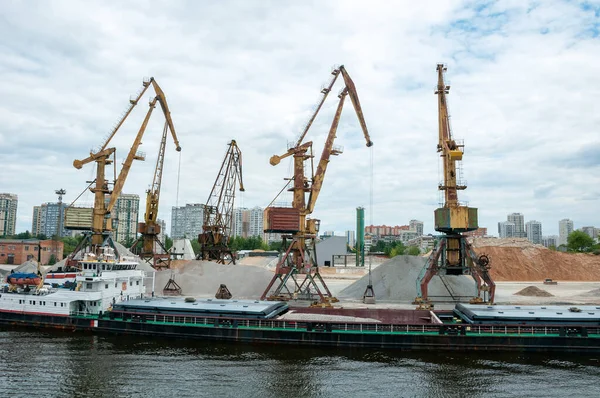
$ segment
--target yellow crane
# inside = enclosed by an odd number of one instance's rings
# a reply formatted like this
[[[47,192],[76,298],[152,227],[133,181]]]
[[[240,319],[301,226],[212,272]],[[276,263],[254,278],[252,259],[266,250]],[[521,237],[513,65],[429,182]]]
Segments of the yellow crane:
[[[476,290],[471,302],[475,303],[486,302],[492,303],[494,299],[495,285],[489,273],[489,258],[485,255],[477,256],[463,233],[478,229],[477,209],[461,204],[458,199],[458,191],[466,189],[466,185],[460,179],[457,163],[463,160],[464,144],[453,138],[451,129],[446,95],[449,94],[450,86],[444,83],[444,74],[447,69],[443,64],[437,64],[437,71],[438,81],[435,93],[438,97],[438,139],[437,150],[442,158],[444,177],[443,183],[439,184],[439,190],[444,191],[444,206],[435,210],[435,230],[442,233],[439,242],[429,258],[417,280],[417,296],[414,302],[422,308],[432,307],[428,294],[428,284],[434,275],[438,275],[450,294],[455,299],[459,299],[444,278],[447,275],[471,275],[476,283]]]
[[[143,86],[134,97],[130,99],[130,104],[110,132],[107,138],[96,152],[91,151],[87,158],[80,160],[74,160],[73,166],[79,170],[87,163],[96,162],[96,178],[89,187],[90,191],[94,193],[94,204],[92,218],[91,230],[80,243],[68,259],[67,266],[76,264],[75,256],[83,249],[89,246],[91,252],[97,252],[100,247],[109,244],[113,246],[111,235],[113,230],[111,214],[124,185],[131,167],[134,160],[145,160],[145,155],[138,153],[148,123],[157,102],[160,104],[168,126],[174,139],[177,151],[181,150],[175,131],[166,99],[164,93],[153,77],[143,81]],[[107,146],[130,114],[133,109],[150,86],[155,90],[155,96],[149,101],[149,108],[119,173],[118,177],[115,176],[112,189],[110,188],[105,172],[106,165],[111,165],[115,160],[110,158],[115,154],[115,148]]]
[[[138,242],[142,242],[138,255],[156,269],[169,268],[171,258],[169,252],[157,236],[161,233],[161,227],[158,221],[159,202],[161,187],[166,145],[168,132],[173,124],[166,120],[164,126],[160,145],[152,184],[150,188],[147,192],[146,201],[146,208],[144,216],[144,221],[138,224],[138,232],[140,235],[137,240],[133,243],[132,248],[137,248]],[[177,143],[176,133],[172,130],[172,135]],[[157,247],[161,248],[163,252],[158,252]]]
[[[260,299],[281,299],[286,300],[294,298],[317,300],[322,303],[336,302],[319,273],[316,256],[316,240],[321,220],[308,218],[312,214],[321,190],[331,155],[342,154],[342,148],[333,146],[346,95],[350,96],[368,147],[372,144],[354,84],[343,65],[331,71],[333,76],[328,86],[322,89],[323,96],[294,146],[282,155],[273,155],[270,160],[270,165],[278,165],[283,158],[293,157],[294,170],[292,179],[293,187],[289,189],[293,194],[292,208],[268,206],[264,213],[265,232],[282,234],[284,253],[277,265],[275,274]],[[312,159],[312,141],[304,142],[306,135],[334,84],[341,74],[345,85],[338,96],[339,100],[337,109],[329,131],[317,169],[309,178],[305,174],[305,162]],[[287,288],[290,278],[294,284],[294,291]],[[304,275],[304,279],[299,281],[299,275]],[[270,290],[275,286],[274,292]]]

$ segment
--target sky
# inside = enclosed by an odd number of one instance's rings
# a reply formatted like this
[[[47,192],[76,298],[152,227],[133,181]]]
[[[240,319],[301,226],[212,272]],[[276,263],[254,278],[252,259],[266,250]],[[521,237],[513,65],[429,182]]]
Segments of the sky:
[[[368,149],[350,101],[346,103],[335,141],[345,152],[331,160],[313,216],[321,220],[321,231],[355,229],[356,206],[366,207],[366,224],[406,225],[412,219],[423,220],[425,233],[433,232],[433,214],[442,199],[437,187],[442,178],[437,146],[436,63],[447,64],[446,81],[451,87],[448,99],[453,137],[465,141],[462,175],[468,186],[458,199],[479,210],[479,224],[493,234],[509,213],[522,212],[526,220],[542,221],[544,235],[558,234],[558,220],[573,219],[576,228],[600,225],[600,80],[600,1],[268,1],[4,1],[0,9],[0,191],[19,195],[17,232],[30,231],[33,206],[56,201],[55,189],[66,189],[65,201],[77,205],[92,205],[93,195],[84,191],[96,171],[93,163],[76,170],[71,162],[87,157],[91,149],[99,147],[146,77],[153,76],[166,94],[182,152],[176,152],[171,138],[167,143],[159,215],[169,226],[172,206],[206,202],[231,138],[236,140],[242,152],[245,192],[236,196],[236,207],[268,206],[292,174],[289,158],[271,167],[269,157],[286,153],[288,143],[297,139],[334,67],[343,64],[355,83],[374,147]],[[146,192],[152,181],[164,118],[157,108],[150,121],[140,149],[146,153],[146,162],[134,162],[122,192],[140,194],[140,217],[144,212]],[[119,169],[147,111],[148,92],[113,139]],[[336,108],[340,79],[308,134],[318,161]],[[277,202],[292,200],[286,193]]]

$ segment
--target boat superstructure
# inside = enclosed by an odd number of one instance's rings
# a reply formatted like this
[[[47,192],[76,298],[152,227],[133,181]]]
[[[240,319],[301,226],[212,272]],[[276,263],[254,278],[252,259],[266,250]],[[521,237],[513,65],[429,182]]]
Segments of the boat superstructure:
[[[116,258],[114,251],[111,247],[104,247],[102,253],[97,256],[91,253],[87,253],[79,264],[80,268],[76,273],[74,280],[69,289],[62,288],[58,289],[48,287],[39,283],[35,285],[10,283],[20,281],[26,282],[26,280],[7,277],[8,286],[0,294],[0,312],[9,312],[22,314],[62,316],[79,315],[96,315],[108,310],[116,303],[127,300],[143,298],[146,288],[144,282],[145,272],[137,269],[139,264],[131,257]]]

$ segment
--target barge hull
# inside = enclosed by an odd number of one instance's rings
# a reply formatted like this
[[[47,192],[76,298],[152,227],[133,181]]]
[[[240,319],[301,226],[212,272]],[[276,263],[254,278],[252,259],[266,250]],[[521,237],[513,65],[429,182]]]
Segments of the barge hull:
[[[296,324],[297,328],[280,328],[271,326],[279,322],[264,321],[262,325],[257,327],[249,327],[238,324],[236,320],[220,319],[209,319],[213,324],[195,324],[160,322],[137,319],[110,319],[106,317],[93,317],[36,315],[0,312],[0,324],[41,328],[49,328],[97,333],[123,334],[181,339],[195,339],[247,343],[282,344],[331,347],[411,350],[499,351],[581,352],[592,353],[600,352],[600,334],[576,335],[503,334],[485,335],[461,332],[455,333],[456,329],[444,330],[445,325],[429,325],[426,331],[403,332],[404,325],[396,325],[396,330],[383,328],[379,331],[353,331],[331,330],[330,324],[321,322],[300,322]]]

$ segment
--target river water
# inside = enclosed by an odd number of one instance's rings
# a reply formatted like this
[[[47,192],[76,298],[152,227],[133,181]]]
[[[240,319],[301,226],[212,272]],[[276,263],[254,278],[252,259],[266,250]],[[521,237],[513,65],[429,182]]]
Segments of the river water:
[[[0,390],[5,397],[307,397],[600,397],[600,360],[595,356],[501,353],[407,352],[376,350],[311,349],[282,346],[260,346],[189,341],[170,341],[166,339],[118,336],[101,336],[58,332],[32,331],[0,328]]]

